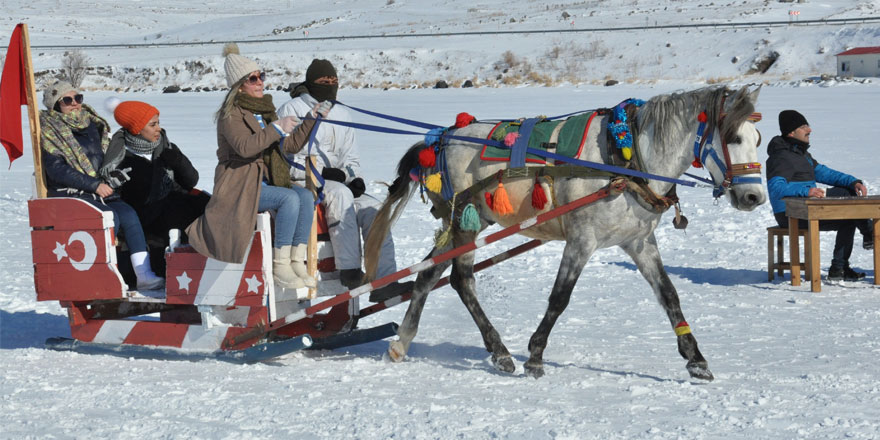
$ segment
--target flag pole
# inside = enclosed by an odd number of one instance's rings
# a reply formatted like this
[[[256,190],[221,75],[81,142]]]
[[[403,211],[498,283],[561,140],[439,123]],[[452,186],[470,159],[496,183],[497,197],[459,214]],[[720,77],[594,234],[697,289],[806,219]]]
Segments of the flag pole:
[[[38,113],[38,103],[36,92],[29,38],[29,34],[27,24],[22,23],[22,56],[25,74],[25,79],[29,124],[31,136],[34,167],[34,175],[36,188],[37,198],[46,198],[47,194],[45,174],[42,166],[40,148],[41,131]]]

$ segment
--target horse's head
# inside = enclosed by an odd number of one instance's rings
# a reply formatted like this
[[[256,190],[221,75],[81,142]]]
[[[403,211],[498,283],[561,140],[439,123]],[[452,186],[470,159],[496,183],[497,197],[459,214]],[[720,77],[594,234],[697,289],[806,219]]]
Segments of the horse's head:
[[[760,87],[750,92],[747,86],[735,91],[726,90],[720,96],[719,103],[706,111],[711,132],[705,136],[700,153],[700,160],[711,175],[715,187],[714,192],[716,197],[727,194],[731,204],[734,208],[745,211],[749,211],[766,202],[766,196],[760,174],[761,165],[758,161],[757,149],[762,137],[754,125],[762,116],[754,111]]]

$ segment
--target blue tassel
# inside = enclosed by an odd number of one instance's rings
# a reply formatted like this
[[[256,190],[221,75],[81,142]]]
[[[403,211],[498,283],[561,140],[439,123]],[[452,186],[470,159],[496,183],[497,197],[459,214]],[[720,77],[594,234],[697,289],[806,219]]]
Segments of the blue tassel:
[[[447,129],[443,127],[439,127],[430,130],[426,133],[425,138],[425,144],[430,146],[440,143],[440,137],[445,133]]]
[[[481,226],[481,221],[478,213],[475,207],[471,202],[463,210],[460,220],[460,226],[461,230],[466,231],[479,231]]]

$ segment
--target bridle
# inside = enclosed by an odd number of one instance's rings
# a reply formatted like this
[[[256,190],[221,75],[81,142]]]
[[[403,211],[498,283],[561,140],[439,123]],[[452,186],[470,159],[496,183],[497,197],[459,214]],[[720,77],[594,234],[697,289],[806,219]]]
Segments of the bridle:
[[[744,184],[761,184],[761,166],[760,162],[731,163],[730,155],[726,138],[722,135],[721,147],[723,162],[712,142],[716,126],[720,134],[726,114],[721,112],[715,127],[704,137],[704,132],[707,125],[708,117],[705,110],[698,115],[698,125],[694,147],[694,167],[702,167],[707,158],[711,158],[718,167],[724,177],[719,183],[711,173],[709,173],[713,184],[713,197],[718,198],[725,194],[733,185]],[[755,112],[746,119],[751,122],[757,122],[761,120],[761,113]],[[758,174],[758,177],[746,177],[751,174]],[[761,143],[760,132],[757,147]],[[724,100],[722,99],[721,108],[723,109]]]

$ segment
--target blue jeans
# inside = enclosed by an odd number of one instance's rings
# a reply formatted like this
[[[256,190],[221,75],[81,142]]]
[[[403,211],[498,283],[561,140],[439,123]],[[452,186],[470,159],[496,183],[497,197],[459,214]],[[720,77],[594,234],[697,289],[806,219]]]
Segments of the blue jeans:
[[[138,216],[133,208],[126,203],[120,200],[104,201],[104,204],[98,199],[90,197],[81,197],[81,199],[95,206],[103,211],[112,211],[113,215],[115,235],[123,237],[131,254],[148,251],[145,236]]]
[[[307,243],[312,224],[314,207],[314,197],[308,189],[295,185],[291,189],[267,185],[262,185],[258,207],[259,212],[270,210],[276,211],[275,226],[275,241],[274,246],[279,248],[286,245],[298,245]]]

